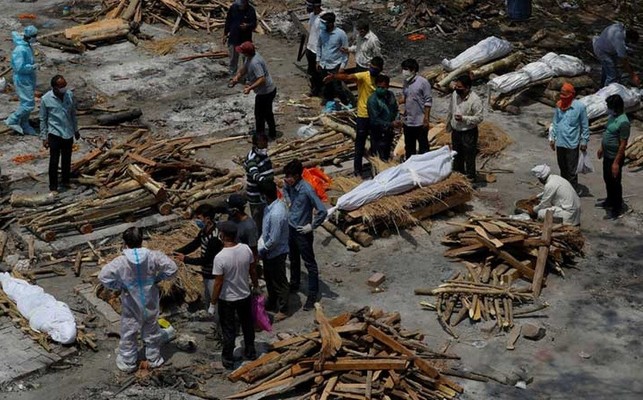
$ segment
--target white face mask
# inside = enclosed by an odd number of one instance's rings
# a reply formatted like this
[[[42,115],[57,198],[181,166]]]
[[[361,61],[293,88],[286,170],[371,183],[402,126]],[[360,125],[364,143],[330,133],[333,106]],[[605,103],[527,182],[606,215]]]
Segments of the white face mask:
[[[407,80],[409,80],[415,75],[409,70],[404,69],[403,71],[402,69],[402,73],[403,77]]]
[[[67,91],[67,87],[65,87],[58,89],[58,91],[59,93],[64,95]]]
[[[256,149],[256,153],[259,155],[263,156],[267,156],[268,154],[268,149],[266,148],[262,149]]]

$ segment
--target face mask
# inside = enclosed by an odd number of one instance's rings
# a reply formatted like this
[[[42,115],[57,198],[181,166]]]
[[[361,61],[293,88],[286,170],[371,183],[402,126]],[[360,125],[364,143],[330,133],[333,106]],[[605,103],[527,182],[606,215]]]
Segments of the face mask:
[[[262,149],[256,149],[255,152],[259,155],[263,156],[267,156],[268,154],[268,149],[266,148]]]
[[[465,89],[456,89],[455,92],[461,97],[463,97],[465,95],[466,91]]]
[[[264,196],[266,195],[260,195],[260,199],[262,203],[267,204],[268,204],[268,201],[266,197]]]
[[[617,116],[616,115],[616,114],[613,110],[609,109],[607,111],[608,116],[613,117]]]
[[[380,97],[384,97],[388,91],[386,88],[381,87],[377,87],[376,90],[376,94]]]
[[[67,88],[65,87],[61,88],[56,89],[56,92],[62,95],[63,95],[67,92]]]
[[[196,226],[201,230],[205,228],[205,224],[204,221],[200,220],[201,219],[197,219],[194,221]]]
[[[321,20],[320,23],[320,25],[321,29],[325,29],[327,28],[327,24],[326,21]]]
[[[27,40],[29,44],[33,44],[37,42],[37,39],[35,37],[31,37],[33,38],[30,38]]]
[[[369,72],[371,76],[378,76],[380,74],[380,70],[377,68],[373,67],[369,67]]]
[[[410,80],[415,75],[409,70],[403,70],[402,72],[403,76],[406,80]]]

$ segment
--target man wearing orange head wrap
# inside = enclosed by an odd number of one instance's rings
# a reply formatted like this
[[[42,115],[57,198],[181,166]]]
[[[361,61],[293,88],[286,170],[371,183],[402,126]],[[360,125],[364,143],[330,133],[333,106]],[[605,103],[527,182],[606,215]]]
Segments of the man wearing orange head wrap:
[[[575,99],[575,88],[569,83],[564,83],[561,89],[560,96],[549,132],[549,141],[551,149],[556,151],[558,164],[560,169],[560,175],[571,183],[575,190],[579,191],[578,184],[577,169],[579,158],[579,151],[586,152],[589,139],[589,123],[585,106],[580,102]]]

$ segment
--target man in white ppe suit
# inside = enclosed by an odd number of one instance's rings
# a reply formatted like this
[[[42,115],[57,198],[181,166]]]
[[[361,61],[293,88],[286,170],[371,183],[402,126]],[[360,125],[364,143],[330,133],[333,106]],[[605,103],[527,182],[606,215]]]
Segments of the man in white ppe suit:
[[[534,212],[537,213],[539,220],[543,220],[547,210],[552,210],[554,214],[554,218],[561,218],[564,224],[575,225],[580,225],[581,206],[580,199],[570,182],[560,176],[551,174],[551,169],[546,163],[535,167],[531,170],[532,174],[544,185],[544,189],[543,193],[539,194],[540,203],[534,207]]]
[[[123,255],[118,257],[102,268],[98,278],[106,288],[121,291],[121,336],[116,363],[119,370],[130,373],[136,370],[137,366],[138,347],[137,340],[139,332],[145,345],[145,352],[146,358],[152,368],[160,367],[164,362],[160,352],[162,341],[162,332],[157,322],[159,314],[159,290],[157,284],[161,281],[171,278],[177,271],[177,264],[163,253],[142,247],[142,233],[138,228],[133,227],[126,230],[123,234],[123,239],[126,247],[123,251]]]

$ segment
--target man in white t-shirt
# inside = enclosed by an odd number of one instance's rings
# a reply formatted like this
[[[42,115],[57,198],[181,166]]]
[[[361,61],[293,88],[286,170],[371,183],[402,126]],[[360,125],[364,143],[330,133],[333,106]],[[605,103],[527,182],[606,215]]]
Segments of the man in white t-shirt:
[[[251,307],[251,301],[252,289],[250,285],[251,280],[254,288],[258,288],[258,280],[254,264],[254,256],[252,251],[247,245],[236,242],[237,228],[236,224],[230,221],[225,221],[219,225],[220,238],[224,247],[216,256],[213,263],[213,274],[215,278],[211,303],[209,311],[213,315],[217,304],[223,339],[222,362],[225,368],[234,369],[234,359],[233,355],[237,330],[235,321],[237,317],[242,329],[245,347],[244,354],[246,359],[256,359],[256,352],[254,344],[255,333]]]

